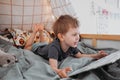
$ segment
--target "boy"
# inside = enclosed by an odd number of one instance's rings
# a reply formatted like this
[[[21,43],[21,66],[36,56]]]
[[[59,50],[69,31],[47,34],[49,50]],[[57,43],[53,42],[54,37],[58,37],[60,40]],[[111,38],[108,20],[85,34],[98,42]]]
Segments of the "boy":
[[[68,56],[70,55],[76,57],[76,58],[87,57],[91,57],[97,59],[101,58],[107,55],[106,54],[104,51],[100,51],[98,54],[82,54],[77,48],[77,47],[79,40],[79,27],[77,19],[74,18],[68,15],[63,15],[59,17],[56,21],[53,26],[53,30],[56,36],[56,37],[53,42],[48,45],[47,45],[43,47],[43,45],[41,48],[41,46],[37,48],[34,52],[36,54],[38,54],[46,59],[50,60],[49,61],[49,64],[54,71],[62,78],[66,78],[67,76],[67,72],[71,71],[71,68],[69,67],[62,69],[58,69],[58,61],[62,61],[63,60]],[[25,47],[25,49],[31,49],[31,45],[33,44],[30,44],[34,41],[31,41],[35,38],[34,37],[37,32],[37,31],[41,31],[43,30],[43,26],[35,26],[34,28],[33,35],[32,33],[31,37],[27,43]]]

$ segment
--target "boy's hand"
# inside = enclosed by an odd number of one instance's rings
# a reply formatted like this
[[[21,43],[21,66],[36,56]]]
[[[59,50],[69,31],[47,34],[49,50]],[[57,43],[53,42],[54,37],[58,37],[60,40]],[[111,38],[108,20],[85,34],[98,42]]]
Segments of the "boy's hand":
[[[96,59],[99,59],[108,55],[105,51],[102,50],[98,52],[98,58]]]
[[[42,24],[38,24],[39,28],[39,32],[40,31],[44,30],[44,25]]]
[[[36,32],[40,31],[44,30],[44,26],[41,24],[35,24],[33,27],[33,32],[38,33]]]
[[[67,74],[69,72],[72,70],[70,67],[67,67],[63,69],[59,69],[58,75],[62,78],[67,78],[68,77]]]
[[[33,32],[36,33],[39,31],[39,27],[38,24],[34,24],[36,25],[33,25]]]

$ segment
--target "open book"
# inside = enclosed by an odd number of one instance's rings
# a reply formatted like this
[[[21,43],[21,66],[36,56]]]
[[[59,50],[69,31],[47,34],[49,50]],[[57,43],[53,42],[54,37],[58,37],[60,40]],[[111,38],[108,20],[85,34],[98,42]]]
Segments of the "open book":
[[[120,59],[120,50],[119,50],[115,52],[114,52],[109,55],[102,58],[98,60],[94,61],[86,66],[75,71],[69,74],[69,76],[73,76],[80,73],[94,69],[95,69],[102,66],[112,63],[113,63],[119,59]]]

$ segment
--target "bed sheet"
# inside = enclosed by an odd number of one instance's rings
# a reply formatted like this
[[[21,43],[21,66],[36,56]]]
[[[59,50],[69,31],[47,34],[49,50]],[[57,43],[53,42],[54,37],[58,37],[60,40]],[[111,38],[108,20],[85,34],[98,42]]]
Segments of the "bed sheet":
[[[89,64],[94,62],[94,59],[92,58],[82,57],[84,58],[79,58],[69,57],[64,60],[59,67],[59,68],[63,68],[67,66],[73,67],[71,68],[74,70],[67,74],[71,77],[67,78],[65,78],[61,79],[51,68],[48,63],[48,61],[39,56],[34,54],[33,52],[26,50],[22,49],[18,49],[10,44],[4,43],[0,43],[0,48],[3,48],[7,53],[16,55],[17,59],[18,59],[18,63],[16,63],[12,65],[11,66],[11,67],[4,68],[0,68],[0,73],[1,75],[4,71],[4,73],[0,78],[2,80],[17,80],[15,79],[20,80],[80,80],[78,79],[83,80],[100,80],[100,79],[94,72],[90,71],[95,68],[92,68],[88,70],[84,73],[84,71],[82,72],[77,73],[79,72],[76,72],[75,74],[75,71],[82,69],[86,66],[89,65]],[[94,49],[90,47],[89,48],[84,44],[83,43],[79,43],[79,44],[78,48],[83,52],[87,52],[85,51],[92,53],[96,53],[101,49]],[[109,54],[114,52],[118,50],[109,48],[107,49],[103,49],[109,53]],[[74,73],[74,75],[73,77],[71,74]],[[80,76],[83,75],[85,76]]]

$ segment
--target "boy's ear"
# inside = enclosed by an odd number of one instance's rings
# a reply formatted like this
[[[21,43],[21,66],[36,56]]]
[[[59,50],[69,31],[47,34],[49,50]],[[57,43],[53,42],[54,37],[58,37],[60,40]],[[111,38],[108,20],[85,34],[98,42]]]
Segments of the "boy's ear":
[[[59,34],[57,35],[60,41],[63,41],[63,37],[61,33],[57,33]]]

